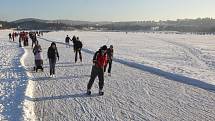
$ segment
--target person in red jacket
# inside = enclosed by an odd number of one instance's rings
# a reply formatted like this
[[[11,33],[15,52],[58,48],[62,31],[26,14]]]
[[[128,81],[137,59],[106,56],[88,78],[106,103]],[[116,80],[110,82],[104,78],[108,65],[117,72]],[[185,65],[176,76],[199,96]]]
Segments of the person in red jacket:
[[[105,93],[102,91],[104,84],[104,67],[107,63],[107,56],[106,52],[107,50],[107,46],[105,45],[101,47],[94,55],[93,60],[93,64],[91,74],[91,76],[87,86],[87,94],[90,95],[91,93],[91,91],[90,91],[96,77],[98,76],[99,80],[99,95],[103,95]]]

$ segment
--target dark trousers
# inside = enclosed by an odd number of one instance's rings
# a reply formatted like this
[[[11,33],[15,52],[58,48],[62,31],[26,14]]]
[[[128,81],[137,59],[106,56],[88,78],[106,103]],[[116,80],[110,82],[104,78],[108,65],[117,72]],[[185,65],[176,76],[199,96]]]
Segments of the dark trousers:
[[[108,73],[111,73],[112,64],[112,60],[109,60],[108,63],[104,68],[104,72],[106,72],[106,69],[109,64],[108,70]]]
[[[55,69],[56,59],[50,58],[49,59],[50,71],[50,75],[56,74],[55,73]]]
[[[19,41],[19,47],[22,47],[21,40],[20,38]]]
[[[99,80],[99,89],[102,90],[104,85],[104,72],[102,68],[99,68],[94,65],[95,66],[92,66],[91,76],[89,82],[87,86],[87,89],[90,90],[94,82],[96,77],[98,76]]]
[[[35,64],[36,68],[38,66],[43,66],[43,60],[35,60]]]
[[[36,45],[36,42],[31,41],[33,42],[32,43],[31,47],[32,47],[33,49],[34,45]]]
[[[82,62],[82,58],[81,49],[80,50],[76,50],[75,53],[75,62],[77,62],[77,61],[78,56],[77,58],[78,54],[79,52],[79,57],[81,62]]]
[[[28,46],[28,39],[25,39],[24,42],[24,46]],[[32,47],[33,47],[33,46],[32,45]]]
[[[35,44],[36,46],[36,41],[32,41],[32,48],[33,48]]]

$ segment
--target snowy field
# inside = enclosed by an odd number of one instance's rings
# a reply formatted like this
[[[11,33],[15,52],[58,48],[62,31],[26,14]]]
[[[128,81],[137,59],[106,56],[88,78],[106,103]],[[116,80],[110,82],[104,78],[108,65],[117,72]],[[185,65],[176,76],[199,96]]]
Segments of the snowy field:
[[[146,65],[152,67],[158,68],[164,71],[173,73],[200,80],[201,81],[213,84],[215,84],[215,36],[208,36],[194,35],[186,34],[188,35],[172,34],[163,34],[141,33],[130,33],[126,34],[125,32],[81,32],[76,31],[72,32],[57,32],[49,33],[46,38],[64,43],[64,39],[67,34],[71,36],[75,35],[80,37],[84,44],[84,47],[94,51],[96,51],[101,45],[105,44],[109,45],[113,43],[115,51],[115,57],[118,59],[126,60],[137,63]]]
[[[63,121],[104,121],[174,121],[172,120],[181,121],[181,120],[190,121],[194,120],[201,121],[214,121],[215,119],[215,60],[214,56],[215,50],[215,36],[186,35],[166,34],[138,33],[108,32],[82,32],[78,31],[52,32],[45,34],[39,41],[43,49],[44,63],[45,71],[36,73],[32,71],[34,64],[34,60],[31,47],[19,48],[17,43],[8,42],[8,31],[0,31],[1,51],[0,60],[1,68],[0,73],[1,77],[0,90],[1,97],[0,108],[0,116],[1,120]],[[98,96],[98,80],[95,81],[92,90],[92,96],[86,96],[86,86],[89,80],[92,63],[93,52],[104,44],[113,44],[115,53],[113,65],[112,76],[110,77],[105,74],[104,96]],[[74,53],[72,48],[66,48],[64,44],[66,34],[72,36],[77,35],[84,44],[83,55],[83,62],[74,63]],[[56,41],[60,56],[60,60],[56,64],[56,78],[49,78],[49,69],[47,57],[47,50],[50,45],[50,41]],[[24,57],[20,56],[25,52]],[[23,66],[20,66],[22,62]]]

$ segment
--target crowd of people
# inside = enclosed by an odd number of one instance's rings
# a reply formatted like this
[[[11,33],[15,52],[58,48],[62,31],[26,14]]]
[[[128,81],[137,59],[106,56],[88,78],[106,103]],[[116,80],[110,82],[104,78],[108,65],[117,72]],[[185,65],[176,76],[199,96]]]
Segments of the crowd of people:
[[[82,63],[82,57],[81,50],[83,46],[82,42],[79,40],[79,37],[73,36],[72,39],[67,35],[65,39],[66,47],[66,48],[70,48],[70,41],[74,42],[73,43],[73,49],[75,53],[75,63],[76,63],[78,59],[78,54],[79,56],[79,58]]]
[[[19,33],[19,46],[22,47],[22,44],[21,44],[23,41],[23,46],[28,46],[29,45],[28,38],[28,32],[23,32],[25,31]]]
[[[104,45],[94,54],[93,59],[93,65],[91,71],[91,75],[89,81],[87,85],[87,95],[91,95],[91,88],[97,76],[99,80],[99,95],[103,95],[104,94],[103,90],[104,84],[104,73],[106,72],[107,66],[108,68],[108,76],[111,76],[111,72],[113,57],[113,45],[110,45],[109,49],[106,45]],[[50,67],[50,77],[55,77],[55,66],[57,58],[59,61],[59,54],[56,45],[56,43],[52,42],[51,45],[48,50],[48,55]],[[75,63],[77,62],[78,54],[79,54],[80,61],[82,62],[82,57],[81,50],[83,46],[82,42],[80,41],[79,37],[73,36],[72,39],[67,35],[65,39],[66,48],[70,48],[70,41],[74,42],[73,43],[73,49],[75,53]]]
[[[15,41],[15,38],[19,37],[19,45],[20,47],[25,46],[29,46],[29,37],[31,38],[32,42],[32,49],[36,44],[37,38],[35,37],[39,36],[43,36],[43,32],[39,31],[33,32],[27,32],[24,31],[20,32],[16,32],[10,33],[8,34],[9,38],[9,40]]]
[[[16,37],[18,37],[19,34],[16,32],[12,32],[14,33],[9,33],[8,37],[9,35],[9,40],[13,40],[14,41]]]
[[[106,45],[103,45],[103,46],[99,48],[97,52],[96,51],[93,57],[93,65],[91,71],[91,75],[89,81],[87,85],[87,94],[90,95],[91,93],[91,88],[97,76],[99,80],[99,95],[103,95],[105,93],[101,90],[103,90],[104,84],[104,74],[107,68],[108,76],[111,76],[111,72],[113,57],[113,45],[110,45],[109,49]],[[33,32],[23,32],[25,31],[18,33],[14,32],[13,34],[9,33],[9,39],[14,41],[13,37],[15,37],[19,36],[19,44],[20,48],[22,45],[22,41],[24,46],[28,46],[28,38],[29,36],[32,41],[32,45],[31,46],[33,50],[34,58],[34,64],[35,62],[34,71],[36,71],[37,72],[40,68],[43,72],[43,59],[42,48],[38,41],[37,36],[41,36],[41,33]],[[47,56],[49,61],[50,73],[50,77],[55,77],[56,72],[55,70],[55,66],[58,59],[59,61],[59,55],[56,43],[52,42],[49,48],[48,47]],[[70,42],[71,40],[73,44],[73,50],[75,54],[75,64],[78,60],[78,54],[79,56],[80,62],[82,62],[82,52],[81,52],[83,45],[79,38],[80,37],[73,36],[72,39],[67,35],[65,39],[66,48],[70,48],[71,47]]]
[[[104,84],[104,73],[106,72],[107,66],[108,68],[108,76],[111,76],[112,63],[113,59],[113,45],[110,45],[109,49],[106,45],[104,45],[94,54],[93,59],[93,65],[91,71],[91,75],[89,81],[87,85],[87,95],[91,95],[91,88],[97,76],[99,80],[99,95],[103,95],[104,94],[103,90]],[[82,62],[82,57],[81,50],[83,46],[82,42],[80,41],[79,37],[73,36],[72,39],[67,35],[65,39],[66,48],[70,48],[70,41],[74,42],[73,43],[73,49],[75,53],[75,63],[77,62],[78,54],[79,54],[80,61]],[[50,77],[54,77],[55,71],[55,66],[57,58],[59,61],[59,54],[55,43],[53,42],[49,48],[48,52],[48,56],[50,65]]]

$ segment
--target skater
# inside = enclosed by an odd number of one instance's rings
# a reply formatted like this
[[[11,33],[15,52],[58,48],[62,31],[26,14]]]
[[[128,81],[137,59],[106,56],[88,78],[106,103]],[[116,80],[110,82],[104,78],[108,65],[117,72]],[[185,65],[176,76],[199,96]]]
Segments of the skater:
[[[87,86],[87,94],[90,95],[91,93],[91,91],[90,91],[96,77],[98,76],[99,80],[99,95],[103,95],[105,93],[102,91],[104,84],[104,66],[106,65],[107,61],[107,56],[106,52],[107,50],[107,46],[105,45],[101,47],[94,55],[93,59],[93,63],[94,65],[92,66],[91,75],[90,79]]]
[[[72,40],[73,42],[73,49],[75,53],[75,43],[77,39],[76,36],[73,36]]]
[[[80,42],[79,37],[76,38],[78,39],[74,42],[75,54],[75,64],[77,61],[77,57],[79,52],[79,56],[81,63],[82,61],[82,57],[81,50],[83,45],[81,41]]]
[[[110,47],[107,49],[107,57],[108,57],[108,62],[107,65],[105,65],[105,67],[104,67],[104,72],[106,72],[106,68],[107,68],[107,66],[108,66],[108,76],[111,76],[112,60],[113,60],[113,45],[110,45]],[[108,65],[109,65],[109,66]]]
[[[8,37],[9,35],[9,40],[12,40],[12,34],[10,32],[9,34]]]
[[[43,72],[43,62],[42,49],[38,42],[37,42],[34,48],[33,47],[33,51],[35,58],[35,64],[34,71],[36,71],[36,73],[38,69],[41,69]]]
[[[50,77],[55,77],[55,66],[57,58],[58,58],[59,61],[59,56],[57,48],[55,43],[53,42],[52,42],[50,47],[48,49],[48,56],[50,68]]]
[[[14,43],[15,36],[15,33],[13,31],[12,35],[12,39]]]
[[[69,41],[71,40],[69,36],[67,35],[66,39],[65,37],[66,48],[68,48],[69,47],[70,49]]]
[[[32,48],[33,48],[37,41],[37,37],[35,33],[32,35]]]
[[[26,34],[23,38],[23,39],[24,44],[23,42],[24,46],[28,46],[28,36]],[[35,43],[35,45],[36,45],[36,44]]]
[[[19,36],[19,47],[22,47],[22,43],[21,45],[22,41],[21,36]]]

